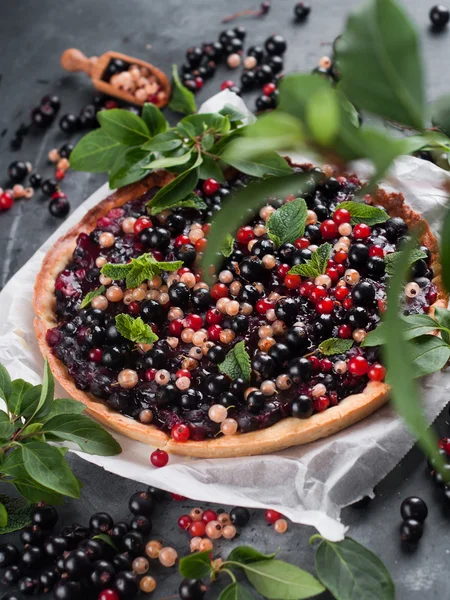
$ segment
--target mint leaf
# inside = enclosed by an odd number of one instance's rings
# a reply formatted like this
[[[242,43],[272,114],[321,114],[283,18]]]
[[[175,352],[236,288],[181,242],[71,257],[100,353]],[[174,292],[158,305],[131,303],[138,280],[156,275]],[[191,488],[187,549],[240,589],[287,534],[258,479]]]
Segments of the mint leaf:
[[[19,530],[30,524],[31,524],[31,517],[32,507],[29,502],[21,498],[14,498],[4,495],[0,495],[0,501],[3,508],[7,515],[7,523],[3,523],[0,528],[0,536],[9,533]]]
[[[223,255],[223,256],[228,257],[233,253],[234,247],[234,240],[233,236],[230,235],[232,234],[228,234],[226,238],[224,246],[221,251]]]
[[[378,224],[383,223],[389,219],[389,216],[384,209],[362,203],[351,201],[344,201],[337,206],[335,210],[344,209],[350,212],[352,224],[364,223],[372,226]]]
[[[101,285],[100,287],[86,294],[79,307],[81,309],[82,309],[90,305],[93,299],[98,296],[103,294],[106,290],[105,286]]]
[[[173,83],[172,88],[172,95],[168,106],[171,110],[185,114],[194,114],[197,110],[194,94],[183,85],[179,77],[177,66],[175,63],[172,68]]]
[[[304,232],[308,208],[303,198],[298,198],[286,203],[274,212],[270,217],[267,224],[268,233],[271,240],[275,238],[278,245],[286,243],[294,243],[296,239],[302,236]]]
[[[400,257],[403,253],[403,251],[400,251],[385,255],[386,274],[393,276]],[[427,258],[426,253],[419,249],[415,248],[411,252],[408,257],[408,269],[418,260]]]
[[[123,314],[116,315],[115,321],[116,327],[120,334],[130,341],[137,343],[152,344],[158,340],[158,336],[154,333],[149,325],[145,324],[143,320],[140,317],[134,318],[129,315]]]
[[[238,378],[242,378],[246,381],[250,381],[251,375],[251,363],[249,355],[245,347],[245,341],[240,341],[227,353],[225,360],[219,365],[219,370],[233,380]]]
[[[330,243],[324,243],[313,252],[311,259],[302,264],[295,265],[290,269],[289,274],[296,274],[310,278],[314,278],[325,273],[328,260],[330,256],[332,247]]]
[[[351,349],[354,343],[353,340],[338,338],[330,338],[323,341],[319,344],[318,349],[321,354],[328,356],[338,354],[342,354],[346,352]]]
[[[105,134],[114,140],[125,146],[140,146],[150,139],[150,132],[144,120],[135,114],[125,109],[111,109],[98,112],[97,117]]]
[[[109,263],[103,266],[101,270],[102,274],[116,280],[121,279],[125,279],[127,288],[132,289],[137,287],[146,280],[151,279],[162,271],[174,271],[182,267],[182,261],[156,261],[151,253],[146,253],[124,265],[120,265]]]
[[[75,170],[79,171],[96,172],[108,172],[115,162],[119,154],[125,150],[124,146],[111,138],[100,128],[85,135],[76,145],[70,156],[70,167]]]
[[[101,269],[101,273],[107,277],[111,279],[116,281],[125,279],[127,275],[130,271],[132,267],[131,262],[127,264],[118,264],[108,263],[104,265]]]
[[[156,214],[155,209],[159,212],[171,207],[176,203],[185,199],[193,191],[197,184],[198,180],[198,169],[196,168],[184,172],[179,175],[171,182],[159,190],[153,198],[146,205],[152,214]]]
[[[161,110],[151,103],[145,103],[143,107],[141,116],[147,126],[151,136],[155,136],[166,131],[168,128],[168,123],[165,118]]]

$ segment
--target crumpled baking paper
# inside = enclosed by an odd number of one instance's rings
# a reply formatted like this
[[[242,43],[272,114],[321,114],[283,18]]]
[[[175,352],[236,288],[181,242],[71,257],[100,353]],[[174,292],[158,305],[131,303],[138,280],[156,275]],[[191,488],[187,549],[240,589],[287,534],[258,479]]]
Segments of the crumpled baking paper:
[[[402,421],[387,405],[366,419],[331,437],[270,455],[230,459],[197,459],[172,456],[167,467],[155,470],[149,463],[151,447],[113,432],[122,447],[122,453],[114,457],[98,457],[76,452],[85,459],[121,476],[186,496],[194,500],[259,508],[274,508],[293,521],[313,526],[327,539],[337,541],[343,538],[347,527],[339,520],[340,509],[371,493],[375,485],[391,471],[412,446],[414,442]],[[14,378],[21,377],[35,384],[40,382],[44,363],[33,332],[33,286],[44,256],[52,244],[110,192],[106,183],[77,209],[8,283],[0,295],[0,360]],[[403,192],[410,206],[422,213],[436,234],[447,200],[443,183],[450,181],[450,175],[433,164],[411,157],[400,157],[385,180],[385,190]],[[450,375],[438,372],[422,381],[424,413],[431,424],[449,400]],[[202,106],[203,112],[218,110],[218,103],[232,103],[243,111],[247,109],[239,98],[227,90]],[[56,395],[63,398],[67,393],[57,384]],[[360,164],[357,171],[364,175],[366,165]],[[294,157],[300,161],[306,157]]]

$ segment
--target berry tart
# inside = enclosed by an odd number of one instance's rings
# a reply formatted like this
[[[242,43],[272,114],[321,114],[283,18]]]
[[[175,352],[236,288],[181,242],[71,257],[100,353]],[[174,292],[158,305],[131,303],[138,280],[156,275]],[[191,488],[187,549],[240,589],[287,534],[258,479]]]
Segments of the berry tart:
[[[197,263],[207,244],[208,221],[233,189],[247,185],[250,178],[238,173],[225,185],[207,179],[198,191],[203,209],[179,208],[150,216],[146,207],[158,190],[174,178],[163,170],[114,193],[88,212],[81,222],[58,241],[45,258],[35,286],[35,326],[41,350],[47,356],[55,376],[72,397],[84,403],[90,416],[127,436],[174,453],[202,457],[231,457],[266,453],[324,438],[368,416],[387,401],[388,391],[379,348],[360,345],[369,331],[375,329],[385,308],[390,263],[413,225],[423,224],[418,260],[413,264],[403,299],[404,314],[426,313],[447,302],[439,277],[438,245],[427,223],[405,203],[403,196],[379,191],[360,206],[375,210],[377,218],[365,219],[352,212],[360,183],[356,176],[334,177],[310,166],[294,167],[314,172],[316,182],[302,199],[270,198],[253,219],[239,229],[224,251],[223,264],[212,286],[204,282]],[[290,203],[304,213],[299,236],[286,242],[271,234],[279,215]]]

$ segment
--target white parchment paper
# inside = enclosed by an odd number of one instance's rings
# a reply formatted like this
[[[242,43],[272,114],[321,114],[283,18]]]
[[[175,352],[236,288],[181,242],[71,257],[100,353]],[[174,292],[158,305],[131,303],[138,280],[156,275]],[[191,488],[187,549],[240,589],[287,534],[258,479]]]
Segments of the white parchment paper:
[[[371,493],[374,486],[388,474],[414,444],[400,418],[386,405],[367,419],[329,438],[271,455],[244,458],[204,460],[172,456],[167,467],[155,470],[149,463],[151,447],[114,433],[123,450],[121,455],[114,457],[96,457],[77,452],[83,458],[121,476],[157,486],[199,501],[252,507],[277,509],[293,521],[314,526],[325,537],[334,541],[341,540],[347,528],[339,519],[340,509]],[[45,254],[55,241],[110,192],[106,183],[76,210],[8,283],[0,295],[0,360],[14,378],[21,377],[35,384],[40,382],[44,363],[34,335],[32,298],[34,282]],[[395,164],[385,182],[385,190],[403,192],[409,205],[421,212],[436,234],[446,201],[443,183],[450,180],[450,175],[431,163],[411,157],[402,157]],[[431,424],[449,400],[450,376],[438,373],[422,382],[425,415]],[[245,108],[241,100],[230,93],[221,93],[220,100]],[[202,112],[217,110],[217,97],[214,102],[208,101]],[[57,386],[57,396],[67,396],[61,387]],[[363,175],[366,168],[363,164],[357,168]]]

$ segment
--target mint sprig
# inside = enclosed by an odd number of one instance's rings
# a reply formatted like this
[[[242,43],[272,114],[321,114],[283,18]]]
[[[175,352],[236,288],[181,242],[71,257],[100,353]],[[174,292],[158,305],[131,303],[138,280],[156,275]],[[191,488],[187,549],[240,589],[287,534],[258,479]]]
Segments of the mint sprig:
[[[386,273],[391,276],[395,275],[394,274],[401,255],[402,255],[402,251],[398,251],[393,253],[387,254],[385,257]],[[421,250],[415,247],[408,256],[408,269],[416,262],[421,259],[426,259],[427,257],[426,253]]]
[[[343,354],[352,348],[354,342],[353,340],[338,338],[330,338],[321,342],[318,347],[319,352],[324,355],[327,356],[339,354]]]
[[[115,324],[118,331],[121,335],[132,342],[144,344],[152,344],[159,339],[150,326],[143,321],[140,317],[134,318],[132,316],[125,314],[118,314],[115,319]]]
[[[295,265],[290,269],[289,274],[295,274],[310,278],[314,278],[325,273],[327,264],[331,253],[332,246],[328,243],[324,243],[313,252],[311,259],[302,264]]]
[[[101,285],[100,287],[86,294],[86,295],[81,302],[79,308],[82,309],[90,305],[93,299],[98,296],[103,294],[106,290],[105,286]]]
[[[273,212],[268,221],[267,226],[268,235],[278,246],[285,243],[294,243],[296,239],[302,236],[305,230],[305,224],[308,210],[304,198],[298,198],[286,203],[274,212]]]
[[[389,219],[389,216],[386,211],[382,208],[366,204],[361,202],[346,201],[339,204],[336,208],[336,210],[341,209],[347,210],[351,216],[351,224],[353,225],[363,223],[371,226],[383,223]]]
[[[233,380],[239,378],[241,378],[248,382],[251,378],[251,364],[250,357],[245,347],[245,341],[240,341],[227,353],[225,360],[219,365],[219,370]]]
[[[183,261],[156,261],[151,253],[146,253],[124,265],[120,264],[107,263],[101,268],[101,273],[107,277],[114,280],[125,280],[128,289],[132,289],[137,287],[146,280],[150,280],[157,275],[164,271],[175,271],[182,267]]]

